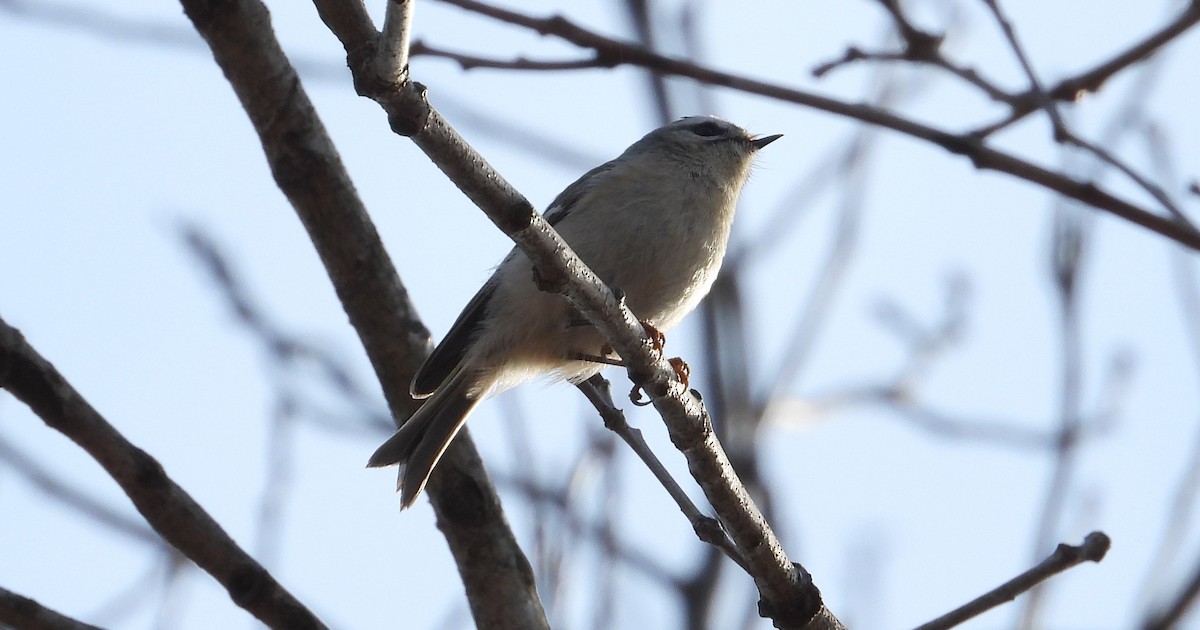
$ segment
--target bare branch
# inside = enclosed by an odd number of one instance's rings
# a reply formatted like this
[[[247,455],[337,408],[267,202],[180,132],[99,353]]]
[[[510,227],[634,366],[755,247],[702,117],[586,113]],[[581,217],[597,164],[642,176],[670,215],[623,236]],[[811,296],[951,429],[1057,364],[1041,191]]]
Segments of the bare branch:
[[[954,627],[989,610],[1014,599],[1047,579],[1085,562],[1100,562],[1106,554],[1111,545],[1109,537],[1101,532],[1093,532],[1087,535],[1080,546],[1060,544],[1050,556],[1036,566],[965,605],[938,618],[920,626],[915,630],[942,630]]]
[[[941,48],[947,33],[933,34],[915,27],[904,13],[901,3],[894,0],[879,0],[879,4],[885,8],[891,17],[896,32],[904,47],[898,51],[867,51],[855,46],[849,47],[840,58],[819,65],[812,70],[814,77],[820,77],[838,68],[860,61],[895,62],[909,62],[928,65],[943,70],[981,91],[994,101],[1008,103],[1014,99],[1013,95],[983,77],[976,71],[950,61],[942,52]]]
[[[42,492],[46,496],[56,499],[81,514],[128,538],[157,547],[165,547],[163,540],[141,521],[127,516],[100,502],[55,476],[17,449],[6,440],[0,439],[0,460],[6,463]]]
[[[409,40],[411,36],[411,24],[415,0],[388,0],[385,15],[384,24],[380,40],[378,65],[397,82],[405,80],[408,74],[408,61],[410,53]]]
[[[0,626],[7,628],[35,628],[41,630],[102,630],[95,626],[81,622],[45,607],[36,601],[19,595],[0,587]]]
[[[554,35],[582,47],[594,49],[598,54],[616,56],[625,64],[642,66],[662,72],[691,78],[712,85],[717,85],[805,106],[890,129],[931,143],[951,153],[967,157],[976,168],[1003,172],[1115,215],[1196,250],[1200,250],[1200,232],[1173,219],[1161,216],[1107,192],[1093,183],[1080,181],[987,146],[984,132],[956,134],[916,122],[876,107],[845,102],[796,89],[718,71],[658,54],[641,47],[609,38],[574,24],[562,17],[536,18],[472,0],[442,0],[443,2],[545,34]]]
[[[1016,57],[1030,84],[1030,89],[1029,93],[1040,108],[1046,112],[1052,124],[1052,128],[1056,141],[1062,141],[1065,136],[1065,126],[1055,103],[1044,88],[1025,51],[1018,41],[1015,30],[1007,17],[1001,10],[997,0],[983,0],[998,24],[1010,48]]]
[[[1200,2],[1190,0],[1177,17],[1147,37],[1089,70],[1060,81],[1046,92],[1054,100],[1072,102],[1087,94],[1099,91],[1109,79],[1129,67],[1152,57],[1164,46],[1173,41],[1200,21]],[[1014,109],[1004,120],[977,131],[975,135],[987,136],[1020,120],[1040,107],[1036,99],[1023,94],[1012,103]]]
[[[616,407],[611,398],[609,382],[598,373],[578,386],[604,420],[606,427],[622,438],[643,462],[672,498],[691,524],[699,539],[716,547],[748,573],[750,569],[735,545],[729,540],[718,521],[701,513],[646,443],[640,432],[629,425],[620,409]]]
[[[168,477],[159,462],[129,442],[83,399],[53,366],[30,347],[19,332],[0,319],[0,385],[26,404],[49,426],[63,433],[90,454],[122,488],[140,512],[162,537],[215,578],[228,591],[232,601],[272,628],[320,629],[326,626],[288,592],[256,561],[243,551],[221,527],[181,488]]]
[[[411,55],[444,58],[456,62],[465,71],[479,68],[538,71],[554,71],[612,67],[616,62],[612,60],[606,60],[597,55],[586,59],[558,61],[538,61],[520,57],[510,60],[500,60],[441,49],[420,40],[412,42]]]
[[[422,324],[333,145],[270,26],[267,9],[258,0],[239,0],[215,4],[202,0],[183,0],[184,10],[205,39],[256,129],[275,180],[303,223],[372,364],[395,419],[406,419],[417,406],[405,386],[429,349],[429,333]],[[454,553],[477,623],[545,625],[544,615],[536,595],[532,572],[504,518],[500,503],[470,440],[460,432],[431,479],[429,489],[441,529]],[[396,81],[389,65],[396,55],[384,55],[388,63],[378,63],[379,37],[360,2],[325,2],[320,13],[327,24],[361,38],[351,58],[374,69],[371,81]],[[524,613],[519,620],[505,616]]]
[[[977,88],[994,101],[1004,103],[1011,103],[1016,97],[980,75],[978,71],[954,63],[939,53],[930,57],[915,57],[909,49],[898,51],[868,51],[856,46],[849,46],[841,57],[819,64],[811,71],[814,76],[819,78],[841,67],[862,61],[885,62],[911,62],[925,64],[942,70]]]
[[[735,543],[743,553],[763,599],[763,613],[787,627],[836,627],[841,625],[822,604],[819,593],[805,574],[789,561],[779,542],[742,487],[712,431],[710,419],[699,400],[680,383],[673,368],[653,345],[640,321],[577,256],[526,200],[476,153],[425,100],[423,87],[416,83],[397,84],[386,79],[355,51],[371,50],[371,42],[352,39],[365,29],[344,26],[343,2],[316,0],[319,12],[332,14],[338,19],[325,19],[345,46],[358,90],[382,106],[394,131],[407,136],[508,236],[530,257],[543,290],[560,293],[605,336],[628,367],[632,381],[648,394],[667,424],[672,441],[688,459],[690,467]]]

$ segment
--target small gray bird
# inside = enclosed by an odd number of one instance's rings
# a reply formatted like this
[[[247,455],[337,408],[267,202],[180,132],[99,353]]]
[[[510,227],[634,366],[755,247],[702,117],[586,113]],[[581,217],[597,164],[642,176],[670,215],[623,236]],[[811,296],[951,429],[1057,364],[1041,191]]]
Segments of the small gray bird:
[[[781,136],[752,137],[744,129],[715,117],[687,117],[650,132],[615,159],[590,170],[556,197],[544,216],[583,261],[610,286],[622,290],[631,312],[655,328],[665,331],[679,322],[709,291],[722,262],[737,201],[756,152]],[[444,339],[419,368],[410,386],[413,398],[428,400],[370,457],[369,467],[400,464],[398,487],[403,508],[409,507],[424,488],[435,465],[477,404],[486,397],[545,374],[578,384],[601,371],[611,351],[598,331],[579,316],[562,296],[538,290],[527,255],[514,248],[459,316]]]

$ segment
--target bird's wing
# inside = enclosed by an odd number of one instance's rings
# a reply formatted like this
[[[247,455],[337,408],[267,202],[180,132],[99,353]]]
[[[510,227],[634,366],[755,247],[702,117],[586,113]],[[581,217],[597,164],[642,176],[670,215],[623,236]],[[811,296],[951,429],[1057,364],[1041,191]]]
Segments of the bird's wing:
[[[496,282],[494,277],[486,282],[463,310],[447,334],[418,369],[410,386],[410,393],[415,398],[426,398],[436,390],[462,361],[487,312],[488,304],[495,291]]]
[[[410,386],[410,393],[415,398],[426,398],[436,390],[462,361],[487,312],[488,303],[495,292],[495,279],[493,275],[466,306],[447,334],[417,371]],[[569,214],[577,205],[578,201],[614,168],[616,161],[610,161],[590,170],[562,191],[551,203],[544,217],[551,225],[555,225]]]
[[[590,190],[606,177],[608,172],[612,171],[616,163],[616,159],[600,165],[592,169],[568,186],[551,202],[543,216],[552,227],[567,216],[576,206],[578,201]]]

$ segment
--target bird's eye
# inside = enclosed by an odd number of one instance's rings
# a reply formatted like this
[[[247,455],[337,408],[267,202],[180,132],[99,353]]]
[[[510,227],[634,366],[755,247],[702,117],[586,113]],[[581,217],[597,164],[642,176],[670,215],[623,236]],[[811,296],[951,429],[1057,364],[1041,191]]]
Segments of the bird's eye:
[[[721,135],[723,132],[722,128],[714,122],[708,121],[691,126],[691,131],[697,135],[704,137],[712,137]]]

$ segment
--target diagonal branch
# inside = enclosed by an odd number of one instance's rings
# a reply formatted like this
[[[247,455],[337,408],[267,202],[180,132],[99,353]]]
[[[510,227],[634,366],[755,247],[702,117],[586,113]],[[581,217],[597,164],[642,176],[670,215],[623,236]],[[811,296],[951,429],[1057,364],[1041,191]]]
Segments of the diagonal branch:
[[[660,71],[812,108],[886,128],[928,142],[969,159],[976,168],[1006,173],[1125,219],[1200,252],[1200,232],[1171,218],[1164,217],[1109,193],[1093,183],[1077,180],[1015,156],[989,147],[980,133],[956,134],[917,122],[874,107],[844,102],[817,94],[719,71],[685,61],[658,54],[641,47],[609,38],[574,24],[560,16],[537,18],[472,0],[442,0],[443,2],[547,35],[553,35],[582,47],[592,49],[602,56],[619,58],[623,64],[640,66]]]
[[[1164,46],[1200,22],[1200,1],[1190,0],[1180,14],[1161,28],[1113,57],[1080,74],[1061,80],[1046,92],[1054,101],[1075,101],[1085,94],[1098,92],[1108,80],[1122,71],[1153,56]],[[978,134],[989,135],[1022,119],[1039,108],[1040,104],[1031,94],[1019,96],[1013,104],[1013,110],[1004,120],[980,130]]]
[[[374,369],[395,419],[405,419],[416,407],[405,386],[429,349],[429,333],[418,317],[406,291],[331,141],[271,28],[266,7],[257,0],[181,0],[185,11],[207,43],[239,98],[260,139],[273,176],[304,225]],[[455,557],[476,620],[483,627],[489,627],[545,624],[531,569],[505,519],[496,494],[471,441],[462,432],[443,458],[428,487],[440,527]],[[322,17],[370,38],[371,49],[356,50],[355,55],[382,60],[374,66],[395,81],[403,54],[382,46],[361,2],[336,2],[338,11]],[[393,37],[404,37],[404,7],[390,7]],[[496,613],[516,610],[527,613],[516,620]]]
[[[525,199],[475,152],[426,101],[423,85],[413,82],[398,82],[379,69],[370,52],[378,47],[378,34],[363,36],[372,29],[365,13],[347,9],[347,3],[331,0],[315,0],[320,16],[344,45],[358,92],[376,101],[386,111],[391,129],[412,139],[448,178],[530,257],[544,289],[562,294],[607,338],[629,368],[631,379],[647,392],[665,421],[674,444],[688,459],[690,468],[735,543],[743,553],[762,598],[761,610],[781,627],[842,627],[826,608],[806,571],[789,561],[781,545],[736,476],[712,430],[711,422],[699,399],[678,380],[673,369],[653,345],[640,322],[596,275],[590,271]]]
[[[19,331],[0,319],[0,385],[31,408],[45,423],[68,437],[91,455],[121,487],[139,511],[163,538],[216,579],[228,592],[232,601],[271,628],[321,629],[326,627],[308,609],[286,590],[256,561],[240,548],[210,515],[167,475],[158,461],[128,441],[79,394],[50,363],[29,346]]]
[[[612,401],[609,382],[601,375],[597,374],[577,386],[594,406],[608,428],[619,436],[643,462],[676,503],[692,525],[699,538],[720,550],[744,570],[749,571],[736,546],[729,540],[718,521],[701,513],[650,448],[639,430],[629,425],[622,412]]]
[[[1059,544],[1055,551],[1043,561],[1034,567],[963,606],[923,625],[919,626],[916,630],[942,630],[952,628],[989,610],[1010,601],[1053,576],[1063,572],[1085,562],[1100,562],[1109,550],[1111,542],[1108,536],[1101,532],[1092,532],[1086,536],[1082,544],[1078,546]]]
[[[84,623],[46,607],[34,600],[22,596],[0,587],[0,627],[7,628],[36,628],[42,630],[102,630],[96,626]]]

